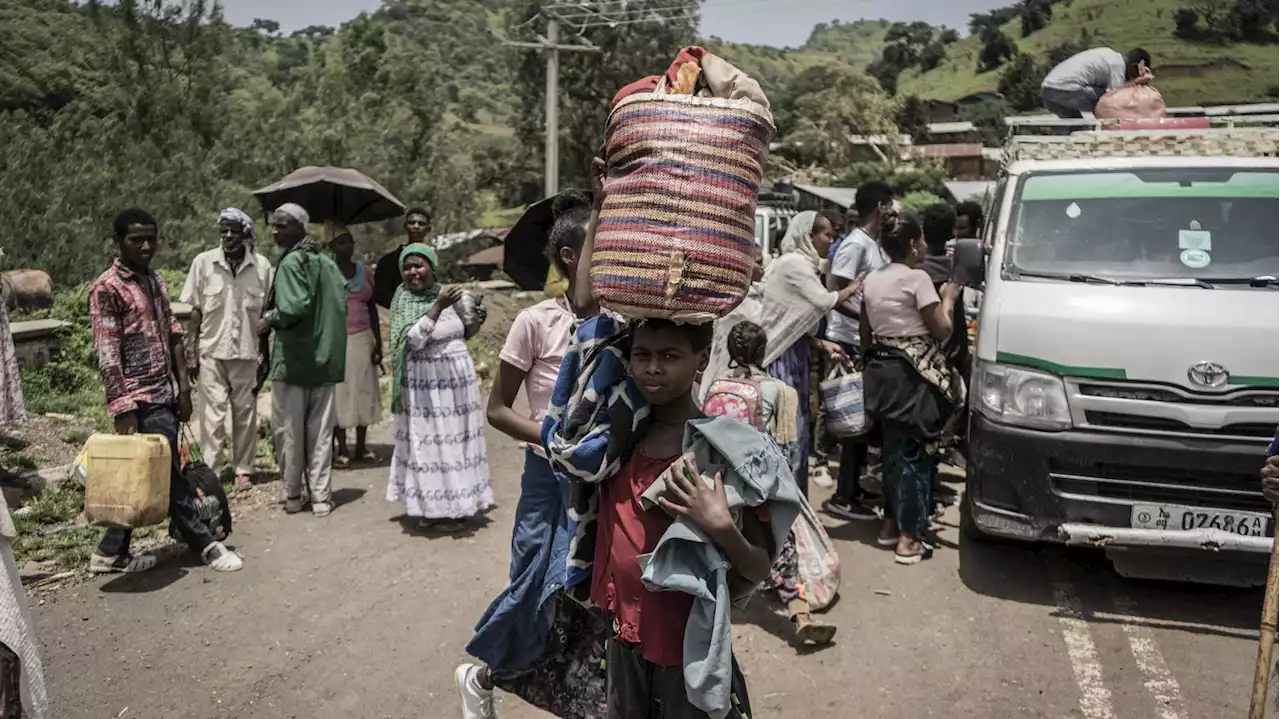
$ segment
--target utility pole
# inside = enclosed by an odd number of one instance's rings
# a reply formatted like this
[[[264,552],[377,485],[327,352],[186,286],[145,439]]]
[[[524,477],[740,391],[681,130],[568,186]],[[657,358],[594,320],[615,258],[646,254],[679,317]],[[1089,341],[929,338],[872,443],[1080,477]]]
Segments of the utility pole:
[[[589,52],[601,52],[599,48],[592,45],[568,44],[559,44],[560,19],[553,14],[547,14],[547,28],[545,37],[539,37],[537,42],[505,42],[509,46],[543,50],[546,55],[545,116],[545,145],[544,192],[546,197],[551,197],[559,193],[559,149],[558,136],[559,52],[564,51]]]

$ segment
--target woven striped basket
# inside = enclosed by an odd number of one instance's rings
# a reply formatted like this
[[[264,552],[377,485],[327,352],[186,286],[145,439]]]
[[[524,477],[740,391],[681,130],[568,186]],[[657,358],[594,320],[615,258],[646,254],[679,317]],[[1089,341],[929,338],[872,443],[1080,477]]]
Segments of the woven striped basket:
[[[641,92],[623,99],[613,109],[606,132],[605,196],[596,233],[591,272],[593,294],[602,307],[629,318],[659,318],[698,324],[726,315],[742,301],[750,285],[754,251],[755,209],[765,155],[775,130],[767,110],[754,102]]]

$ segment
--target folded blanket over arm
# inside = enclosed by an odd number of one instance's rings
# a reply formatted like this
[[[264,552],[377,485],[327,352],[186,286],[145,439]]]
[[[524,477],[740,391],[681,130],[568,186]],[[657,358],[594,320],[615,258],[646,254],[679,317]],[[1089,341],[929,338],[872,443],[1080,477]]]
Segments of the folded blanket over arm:
[[[736,597],[731,588],[729,563],[721,550],[698,526],[686,518],[679,516],[659,541],[653,553],[640,557],[643,581],[652,591],[684,591],[696,597],[684,634],[684,675],[688,699],[697,707],[715,719],[729,712],[732,671],[731,604],[745,602],[756,586],[750,585]],[[742,511],[762,511],[767,514],[772,543],[767,549],[773,563],[800,511],[800,495],[788,462],[773,440],[748,425],[720,416],[691,420],[687,426],[684,440],[685,456],[693,456],[705,482],[712,483],[714,475],[720,471],[730,509],[741,524]],[[666,471],[643,494],[641,500],[646,509],[657,507],[657,499],[665,493],[670,470]]]

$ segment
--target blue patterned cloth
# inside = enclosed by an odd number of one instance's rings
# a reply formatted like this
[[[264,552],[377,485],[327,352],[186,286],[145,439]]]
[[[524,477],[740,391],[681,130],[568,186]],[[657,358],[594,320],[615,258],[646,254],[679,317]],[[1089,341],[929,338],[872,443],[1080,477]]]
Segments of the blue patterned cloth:
[[[576,525],[569,517],[569,486],[556,476],[547,460],[527,449],[512,539],[509,585],[492,603],[477,623],[474,636],[465,649],[468,653],[486,663],[491,671],[504,672],[528,668],[543,656],[552,628],[556,603],[547,601],[565,585],[568,549]]]
[[[563,361],[542,427],[542,440],[552,467],[559,476],[570,481],[570,520],[575,523],[575,535],[570,543],[565,586],[576,600],[587,604],[592,570],[598,510],[597,484],[616,473],[647,426],[651,411],[627,371],[631,334],[625,321],[606,315],[597,315],[582,322],[577,329]]]

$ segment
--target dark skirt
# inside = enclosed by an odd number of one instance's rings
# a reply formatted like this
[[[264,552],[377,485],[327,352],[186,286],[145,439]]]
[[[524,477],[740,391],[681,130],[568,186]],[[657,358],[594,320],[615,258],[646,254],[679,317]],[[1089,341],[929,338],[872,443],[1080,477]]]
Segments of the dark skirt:
[[[877,423],[896,422],[914,429],[924,440],[931,441],[940,438],[953,410],[953,402],[933,384],[926,380],[902,351],[880,345],[874,345],[865,357],[864,382],[864,400],[866,412]]]

